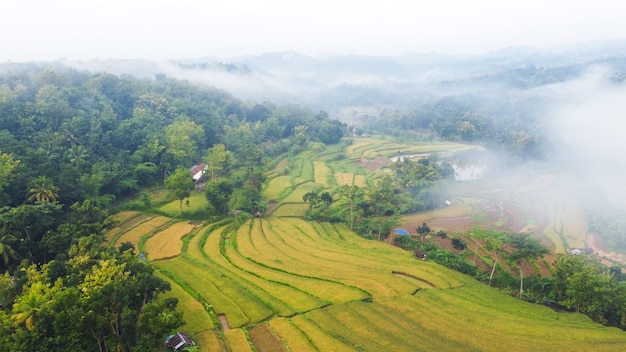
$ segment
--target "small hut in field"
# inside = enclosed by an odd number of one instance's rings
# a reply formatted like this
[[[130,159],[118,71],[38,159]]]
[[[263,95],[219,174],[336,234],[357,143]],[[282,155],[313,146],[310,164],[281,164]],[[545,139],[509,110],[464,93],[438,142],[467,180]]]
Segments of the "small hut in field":
[[[425,253],[419,249],[415,249],[414,253],[416,258],[422,260],[426,260],[426,253]]]
[[[177,351],[184,351],[185,347],[190,347],[195,345],[195,343],[186,333],[177,332],[176,334],[168,336],[165,342],[165,347],[172,350]]]

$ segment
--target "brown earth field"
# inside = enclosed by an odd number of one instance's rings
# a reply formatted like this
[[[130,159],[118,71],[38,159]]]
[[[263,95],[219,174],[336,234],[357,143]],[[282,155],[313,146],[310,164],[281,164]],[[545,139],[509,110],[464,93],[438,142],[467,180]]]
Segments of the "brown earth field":
[[[543,175],[539,175],[534,178],[528,179],[519,178],[515,180],[506,179],[506,182],[482,180],[456,182],[448,187],[451,205],[437,210],[419,213],[404,217],[402,227],[410,233],[415,234],[416,228],[425,221],[434,233],[441,230],[447,232],[449,236],[464,236],[476,227],[486,228],[515,233],[530,233],[554,253],[555,245],[543,233],[549,222],[548,210],[542,197],[546,191],[555,182],[554,178]],[[550,270],[541,259],[535,262],[539,268],[541,276],[551,276]],[[443,248],[458,252],[452,247],[450,239],[442,240],[433,235],[432,240],[438,242]],[[468,244],[468,250],[473,251],[478,248],[477,258],[485,255],[484,251],[473,245],[473,239],[466,236],[465,240]],[[531,265],[523,265],[523,271],[528,275],[537,275],[536,271]],[[545,256],[545,262],[551,263],[554,259],[554,254]],[[480,266],[486,266],[482,262]]]
[[[626,255],[612,251],[608,250],[602,240],[597,234],[593,233],[588,233],[588,244],[589,248],[592,248],[594,252],[599,258],[602,263],[608,266],[612,266],[618,264],[626,266]]]
[[[372,172],[384,167],[389,167],[392,163],[387,157],[383,156],[378,156],[371,160],[365,159],[360,162],[360,165],[369,171]]]

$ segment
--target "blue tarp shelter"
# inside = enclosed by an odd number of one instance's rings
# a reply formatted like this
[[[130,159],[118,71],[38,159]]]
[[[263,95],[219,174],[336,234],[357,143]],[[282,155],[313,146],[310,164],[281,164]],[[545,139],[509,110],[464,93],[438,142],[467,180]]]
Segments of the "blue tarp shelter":
[[[393,230],[393,232],[399,235],[409,235],[409,232],[401,228],[397,228]]]

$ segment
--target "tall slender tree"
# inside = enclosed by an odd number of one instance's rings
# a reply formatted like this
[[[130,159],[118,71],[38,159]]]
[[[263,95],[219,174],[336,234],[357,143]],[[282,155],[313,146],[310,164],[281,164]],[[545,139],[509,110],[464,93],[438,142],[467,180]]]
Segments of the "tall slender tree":
[[[340,190],[341,194],[347,199],[349,205],[350,211],[350,229],[354,229],[354,210],[356,206],[363,202],[365,193],[363,188],[359,187],[355,185],[347,186],[349,185],[343,185]]]
[[[515,250],[508,258],[518,264],[519,269],[520,283],[519,296],[522,297],[524,291],[523,272],[523,264],[527,262],[544,256],[550,251],[537,240],[529,235],[531,234],[520,233],[518,234],[511,235],[510,240],[510,244]]]
[[[179,166],[174,173],[166,178],[165,182],[166,188],[172,190],[175,196],[180,202],[180,212],[182,215],[182,208],[183,200],[189,197],[192,190],[194,190],[195,186],[192,176],[189,171]]]

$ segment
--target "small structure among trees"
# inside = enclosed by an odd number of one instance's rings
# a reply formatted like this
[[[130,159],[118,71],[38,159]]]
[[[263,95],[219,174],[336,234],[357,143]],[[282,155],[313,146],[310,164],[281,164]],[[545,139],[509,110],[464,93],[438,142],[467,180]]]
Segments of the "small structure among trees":
[[[195,342],[185,333],[177,332],[176,334],[168,336],[165,342],[165,347],[177,351],[184,351],[186,347],[195,346]]]
[[[204,175],[205,171],[209,169],[205,163],[201,163],[197,165],[194,165],[191,169],[190,167],[190,172],[194,181],[195,182],[199,182]]]

